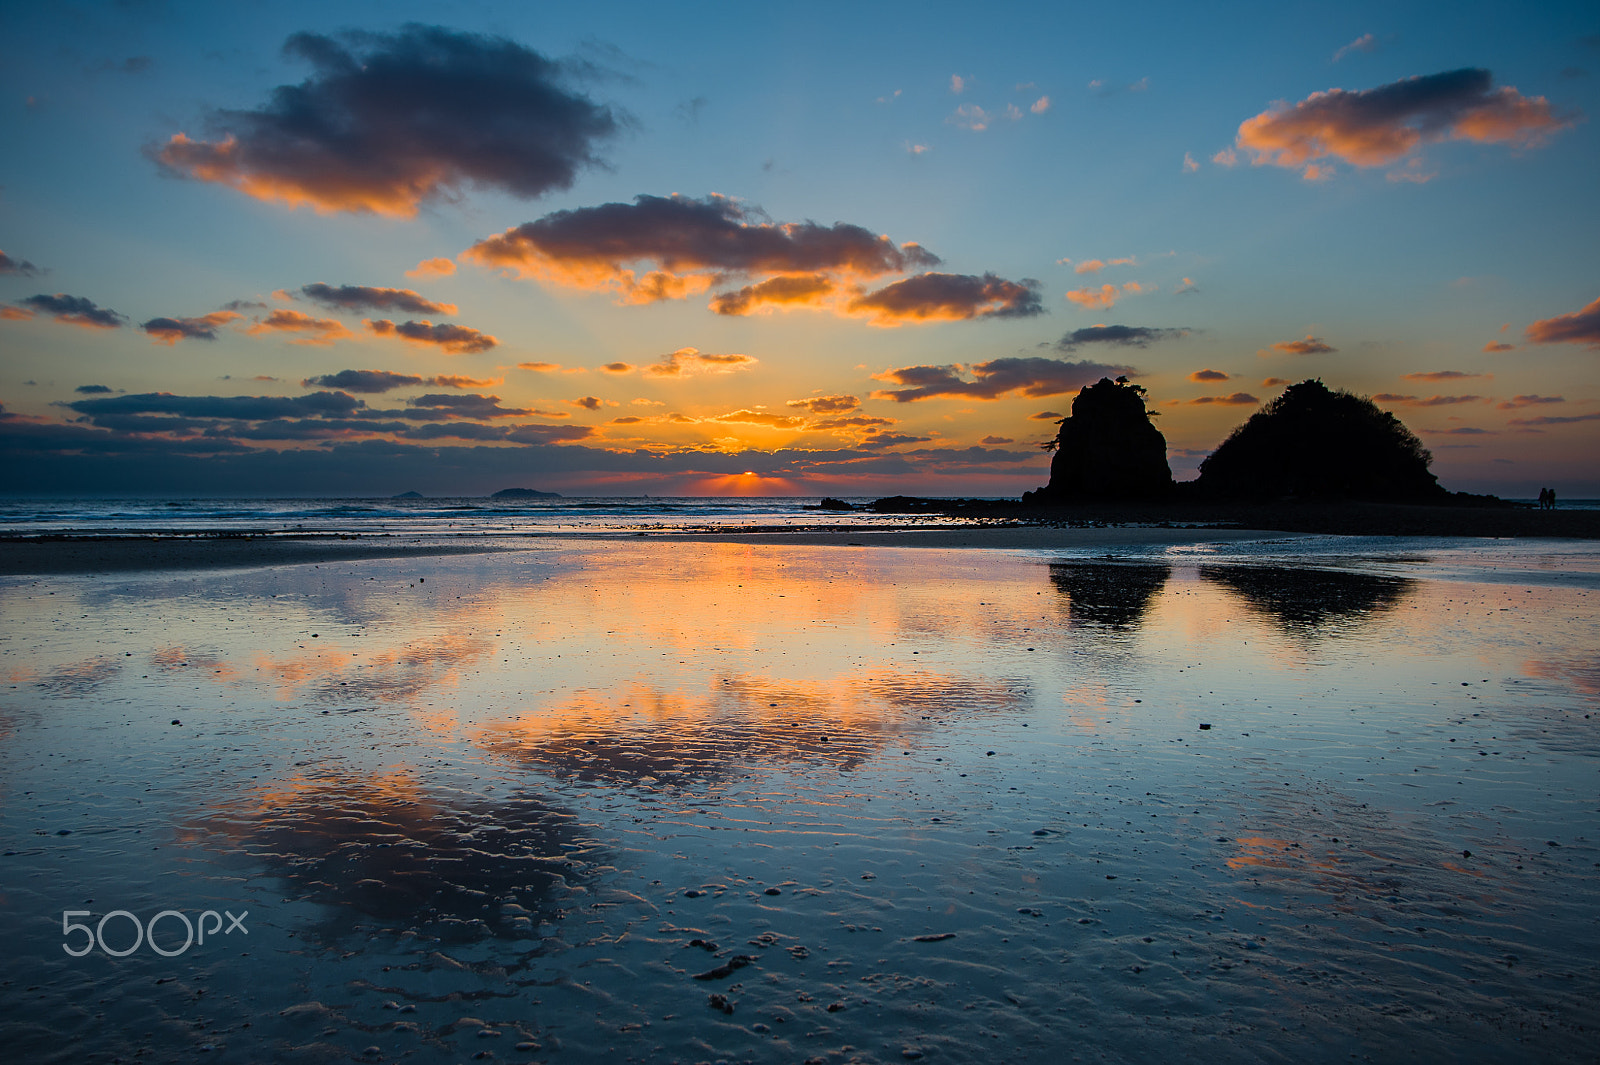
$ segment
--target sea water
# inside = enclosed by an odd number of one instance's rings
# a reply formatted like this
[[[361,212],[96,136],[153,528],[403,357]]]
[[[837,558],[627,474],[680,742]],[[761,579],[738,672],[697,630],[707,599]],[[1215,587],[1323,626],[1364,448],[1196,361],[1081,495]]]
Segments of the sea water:
[[[0,582],[0,928],[0,1039],[19,1060],[877,1062],[1592,1060],[1600,1020],[1600,667],[1600,553],[1589,543],[1281,537],[1262,541],[1051,552],[542,540],[520,553]]]

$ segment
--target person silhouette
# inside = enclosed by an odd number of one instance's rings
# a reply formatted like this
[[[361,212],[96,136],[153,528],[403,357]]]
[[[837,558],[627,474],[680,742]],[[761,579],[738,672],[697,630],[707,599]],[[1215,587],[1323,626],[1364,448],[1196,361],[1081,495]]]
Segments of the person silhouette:
[[[1556,493],[1554,489],[1546,489],[1548,509],[1552,510],[1556,509]]]
[[[1541,510],[1547,509],[1549,493],[1549,488],[1541,487],[1538,494],[1537,507]]]

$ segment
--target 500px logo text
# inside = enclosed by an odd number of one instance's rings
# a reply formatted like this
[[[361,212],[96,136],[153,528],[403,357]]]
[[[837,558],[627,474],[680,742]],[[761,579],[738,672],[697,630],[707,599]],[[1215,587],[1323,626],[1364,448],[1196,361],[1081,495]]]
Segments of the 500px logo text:
[[[91,911],[62,911],[63,937],[69,939],[76,932],[84,932],[85,938],[80,948],[64,941],[62,948],[69,956],[82,957],[89,954],[97,946],[110,957],[125,957],[135,952],[146,941],[152,951],[164,957],[175,957],[184,953],[197,941],[196,932],[198,925],[198,943],[203,945],[207,935],[231,934],[236,930],[248,936],[248,931],[243,922],[249,911],[243,911],[237,916],[226,910],[221,914],[213,910],[202,911],[195,923],[180,911],[168,909],[158,913],[145,925],[137,916],[126,910],[114,910],[104,914],[94,926],[76,922],[74,918],[91,917]],[[132,944],[118,950],[107,944],[105,935],[108,923],[119,917],[132,924],[134,933]],[[182,945],[170,950],[156,942],[156,928],[165,918],[170,929],[176,921],[184,927],[185,935]],[[116,940],[122,941],[121,927],[112,925]],[[163,939],[175,938],[175,927],[171,933],[163,932]],[[224,929],[223,914],[227,916],[229,922]],[[207,928],[208,919],[213,923]]]

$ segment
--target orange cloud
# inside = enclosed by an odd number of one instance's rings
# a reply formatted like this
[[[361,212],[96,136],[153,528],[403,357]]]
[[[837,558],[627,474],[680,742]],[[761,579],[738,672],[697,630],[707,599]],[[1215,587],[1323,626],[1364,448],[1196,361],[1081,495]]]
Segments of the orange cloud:
[[[854,395],[828,395],[787,401],[786,406],[793,408],[803,408],[814,414],[842,414],[857,409],[861,402]]]
[[[497,338],[468,327],[445,323],[435,324],[427,320],[405,322],[398,325],[386,319],[363,320],[368,329],[377,336],[395,336],[415,344],[436,346],[448,354],[475,354],[490,350],[500,344]]]
[[[58,293],[36,295],[16,301],[27,309],[27,317],[31,317],[33,311],[49,314],[56,322],[91,329],[119,329],[126,321],[124,316],[110,309],[97,306],[93,301],[83,297]],[[14,314],[11,319],[18,320]]]
[[[661,378],[680,378],[701,373],[726,373],[750,368],[758,362],[755,358],[742,354],[715,354],[702,352],[692,347],[686,347],[662,356],[658,362],[644,367],[642,372],[649,376]]]
[[[256,336],[280,332],[309,334],[290,342],[302,345],[326,345],[335,340],[347,338],[353,335],[343,324],[334,319],[319,319],[298,311],[287,309],[274,309],[267,317],[256,322],[245,331],[250,335]]]
[[[781,275],[756,284],[744,287],[734,292],[720,294],[712,299],[709,307],[718,315],[737,316],[768,309],[786,309],[794,307],[818,307],[837,290],[837,285],[824,275],[812,274],[808,275]]]
[[[1087,289],[1069,291],[1065,293],[1065,298],[1072,303],[1088,309],[1110,309],[1123,294],[1139,293],[1146,290],[1137,282],[1128,282],[1120,288],[1111,284],[1103,284],[1099,290]]]
[[[141,328],[157,342],[173,346],[180,339],[215,339],[217,327],[242,318],[241,314],[231,311],[220,311],[194,318],[158,318],[145,322]]]
[[[8,306],[0,307],[0,320],[17,321],[30,320],[35,317],[34,312],[23,308]]]
[[[301,84],[278,86],[258,110],[211,110],[206,121],[219,139],[198,141],[180,132],[148,154],[169,173],[226,185],[258,199],[325,212],[349,211],[411,218],[423,202],[445,197],[468,185],[489,186],[526,198],[571,185],[579,168],[594,163],[594,145],[616,132],[618,124],[610,111],[560,85],[565,67],[509,40],[413,24],[393,34],[365,33],[351,43],[305,32],[290,37],[284,50],[314,68]]]
[[[1486,353],[1502,353],[1508,351],[1516,350],[1516,345],[1508,343],[1492,341],[1485,344],[1481,350]]]
[[[1552,343],[1576,343],[1588,345],[1592,348],[1600,348],[1600,299],[1597,299],[1580,310],[1569,314],[1533,322],[1525,330],[1525,335],[1532,342],[1541,344]]]
[[[1230,375],[1224,372],[1211,369],[1203,369],[1193,372],[1188,376],[1188,380],[1196,383],[1219,382],[1230,380]]]
[[[1299,355],[1319,354],[1336,352],[1337,349],[1329,345],[1319,338],[1309,335],[1302,340],[1275,343],[1271,345],[1272,350],[1283,353]],[[1259,352],[1264,356],[1267,352]]]
[[[414,269],[405,272],[405,276],[420,279],[440,277],[453,275],[456,270],[455,264],[450,258],[437,257],[420,261]]]
[[[605,364],[600,368],[603,372],[620,375],[632,372],[637,367],[625,362],[618,361]]]
[[[1190,405],[1257,405],[1260,401],[1252,395],[1242,392],[1236,392],[1226,396],[1203,396],[1186,401]]]
[[[759,425],[779,429],[797,429],[805,426],[806,418],[781,415],[764,411],[739,410],[726,414],[717,416],[709,420],[720,422]]]
[[[965,320],[976,318],[1027,317],[1044,313],[1037,294],[1039,283],[1030,279],[1014,282],[987,273],[981,276],[937,273],[923,273],[855,298],[848,305],[849,312],[869,317],[873,325],[894,326],[909,322]]]
[[[1286,386],[1292,383],[1290,380],[1276,377],[1268,377],[1261,382],[1261,387],[1265,388]]]
[[[518,368],[534,372],[555,372],[561,370],[561,366],[555,363],[535,361],[517,363]]]
[[[1492,375],[1468,373],[1459,371],[1448,370],[1444,371],[1421,372],[1405,374],[1400,379],[1425,382],[1435,382],[1492,377]]]
[[[774,275],[825,275],[831,278],[871,278],[939,264],[938,258],[912,242],[898,245],[859,226],[839,222],[828,228],[812,222],[779,224],[765,221],[757,208],[747,208],[729,197],[713,195],[703,200],[677,195],[666,197],[640,195],[633,201],[556,212],[473,244],[460,257],[479,265],[572,288],[615,292],[623,303],[645,303],[694,295],[734,277],[770,277]],[[764,295],[777,298],[782,293],[775,288]],[[737,306],[739,293],[733,293],[729,306]]]
[[[1492,88],[1492,74],[1484,69],[1468,68],[1431,75],[1410,77],[1369,90],[1316,92],[1294,105],[1280,105],[1240,123],[1236,145],[1250,153],[1254,165],[1271,165],[1300,170],[1311,180],[1327,176],[1327,167],[1315,161],[1337,159],[1358,167],[1388,166],[1413,152],[1425,141],[1451,140],[1536,145],[1571,123],[1556,116],[1545,97],[1524,97],[1513,87]]]
[[[1439,395],[1423,398],[1415,396],[1386,393],[1379,393],[1371,397],[1374,402],[1420,408],[1455,405],[1482,401],[1483,397],[1475,395],[1453,396]]]
[[[504,378],[478,379],[461,375],[439,375],[428,379],[427,384],[438,386],[456,388],[470,388],[493,387],[498,386],[504,383]]]
[[[1528,395],[1516,395],[1511,400],[1502,402],[1497,405],[1498,409],[1505,410],[1519,409],[1531,406],[1566,402],[1563,396],[1542,396],[1534,394]]]

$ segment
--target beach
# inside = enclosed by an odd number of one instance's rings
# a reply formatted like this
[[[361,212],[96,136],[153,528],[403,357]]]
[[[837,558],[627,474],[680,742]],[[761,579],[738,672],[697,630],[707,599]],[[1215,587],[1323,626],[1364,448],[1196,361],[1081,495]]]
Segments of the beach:
[[[709,1061],[1588,1060],[1600,1020],[1594,803],[1600,688],[1593,669],[1600,552],[1587,540],[1338,536],[1202,526],[914,527],[603,531],[580,536],[224,540],[166,536],[4,546],[0,902],[14,936],[0,1034],[28,1060]],[[211,932],[185,947],[184,917]]]

